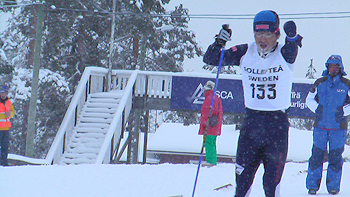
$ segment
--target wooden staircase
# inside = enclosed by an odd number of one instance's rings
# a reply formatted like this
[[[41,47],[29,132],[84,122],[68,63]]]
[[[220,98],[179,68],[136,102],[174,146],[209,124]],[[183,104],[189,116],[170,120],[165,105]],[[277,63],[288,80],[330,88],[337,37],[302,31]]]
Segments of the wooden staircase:
[[[61,158],[60,164],[93,164],[95,161],[100,150],[113,117],[117,110],[120,101],[123,94],[123,90],[114,90],[114,91],[90,94],[78,118],[77,124],[74,129],[71,136],[69,136],[65,150]]]

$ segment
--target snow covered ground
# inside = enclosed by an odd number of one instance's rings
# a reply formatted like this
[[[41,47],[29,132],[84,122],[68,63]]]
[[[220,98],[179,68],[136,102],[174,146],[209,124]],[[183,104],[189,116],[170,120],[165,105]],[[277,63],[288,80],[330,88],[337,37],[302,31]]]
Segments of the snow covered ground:
[[[183,126],[182,124],[172,123],[165,123],[153,134],[149,134],[148,150],[168,150],[182,152],[200,153],[202,144],[202,136],[198,135],[199,126],[197,125]],[[289,135],[289,147],[287,160],[297,162],[306,162],[309,158],[311,154],[312,140],[312,131],[299,130],[294,128],[290,128]],[[217,138],[217,144],[218,154],[229,155],[235,155],[236,152],[239,130],[235,130],[235,125],[223,125],[222,130],[222,135]],[[344,150],[343,158],[350,160],[350,148]]]
[[[82,165],[60,166],[56,165],[48,166],[32,166],[0,167],[0,197],[49,197],[116,197],[164,197],[181,194],[185,197],[191,196],[197,169],[197,165],[190,164],[130,165]],[[181,124],[163,123],[156,134],[151,134],[149,140],[149,147],[178,149],[190,151],[200,149],[202,137],[197,135],[198,125],[185,126]],[[201,167],[198,180],[195,196],[202,197],[232,197],[234,193],[234,187],[216,191],[212,189],[228,183],[235,184],[234,164],[219,164],[211,168]],[[307,163],[291,162],[286,164],[281,184],[281,193],[283,197],[291,197],[308,196],[305,186]],[[306,160],[310,155],[312,140],[312,132],[290,128],[289,159]],[[218,151],[222,153],[233,153],[236,146],[238,132],[231,125],[223,125],[222,136],[218,137]],[[338,196],[346,197],[350,196],[350,162],[345,162],[343,173],[341,191]],[[263,170],[262,165],[258,171],[253,185],[251,197],[264,197],[262,186],[262,176]],[[324,179],[318,196],[329,196],[326,190]],[[349,149],[347,145],[343,156],[349,158]]]

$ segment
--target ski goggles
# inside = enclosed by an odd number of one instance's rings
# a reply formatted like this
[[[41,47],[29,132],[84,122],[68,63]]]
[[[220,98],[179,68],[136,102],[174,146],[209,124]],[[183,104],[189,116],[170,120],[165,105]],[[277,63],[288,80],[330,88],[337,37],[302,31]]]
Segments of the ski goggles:
[[[340,60],[340,57],[336,56],[332,56],[327,59],[329,60]]]
[[[271,38],[274,33],[270,32],[258,31],[260,32],[254,32],[254,36],[257,38],[262,38],[263,37],[267,38]]]

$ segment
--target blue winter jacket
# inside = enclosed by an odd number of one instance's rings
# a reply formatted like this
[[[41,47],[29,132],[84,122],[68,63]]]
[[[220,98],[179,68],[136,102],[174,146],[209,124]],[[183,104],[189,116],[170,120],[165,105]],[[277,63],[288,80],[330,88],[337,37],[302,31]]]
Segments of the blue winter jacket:
[[[344,106],[348,106],[350,102],[349,97],[350,81],[342,76],[343,75],[338,75],[333,78],[327,75],[316,80],[307,97],[306,103],[310,109],[316,113],[316,117],[314,126],[329,129],[346,129],[347,127],[346,115],[349,115],[344,113]]]

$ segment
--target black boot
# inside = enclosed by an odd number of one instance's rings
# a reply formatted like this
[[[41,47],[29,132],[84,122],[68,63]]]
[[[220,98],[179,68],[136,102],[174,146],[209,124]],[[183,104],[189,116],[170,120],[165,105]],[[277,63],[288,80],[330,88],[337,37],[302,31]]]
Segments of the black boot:
[[[316,195],[317,191],[314,189],[309,189],[308,192],[308,194],[312,195]]]
[[[339,193],[340,192],[335,189],[331,189],[329,192],[329,194],[335,195]]]

